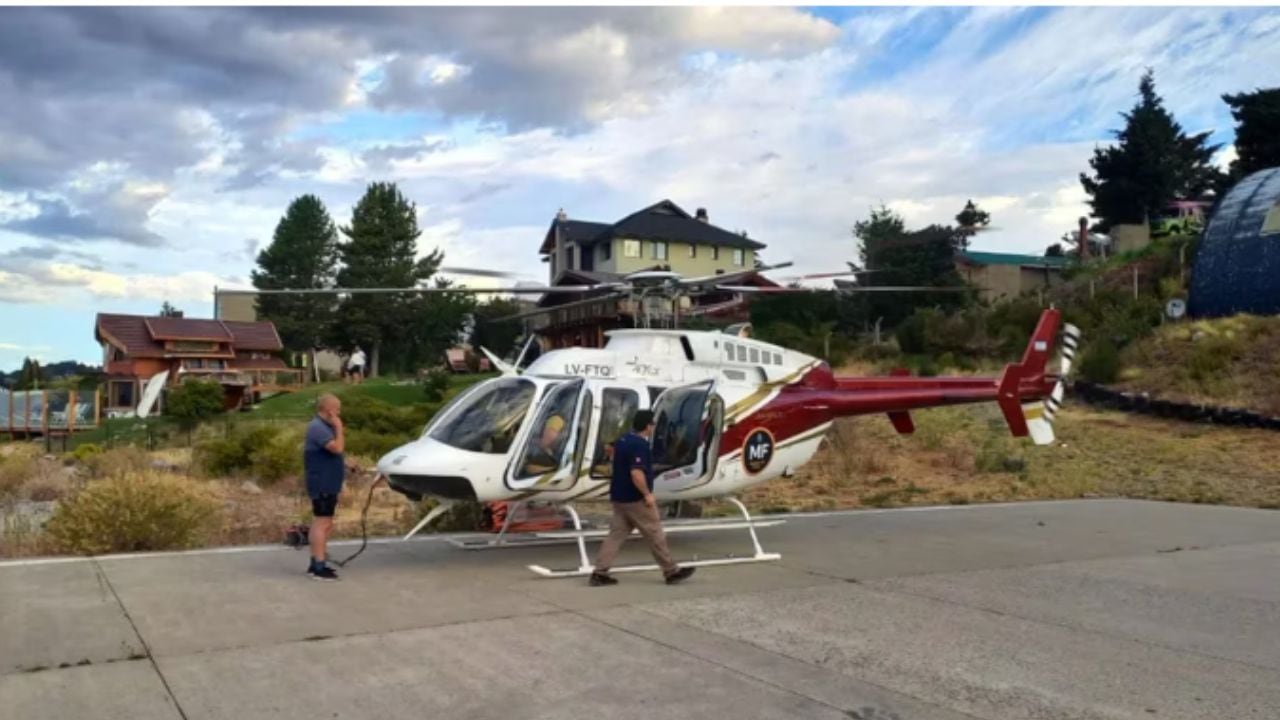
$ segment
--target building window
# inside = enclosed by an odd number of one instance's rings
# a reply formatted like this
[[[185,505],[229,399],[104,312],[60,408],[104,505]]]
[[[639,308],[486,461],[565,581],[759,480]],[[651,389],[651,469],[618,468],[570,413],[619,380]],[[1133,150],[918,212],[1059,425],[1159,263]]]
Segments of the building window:
[[[740,249],[733,249],[733,264],[736,266],[743,266],[745,261],[744,258],[744,250]]]
[[[623,251],[624,257],[631,258],[639,258],[642,256],[641,251],[641,241],[637,240],[623,240]]]
[[[749,362],[754,364],[760,361],[758,349],[753,347],[749,351]]]
[[[652,242],[651,258],[657,260],[666,260],[668,257],[668,243],[661,241]]]
[[[574,248],[570,246],[565,249],[566,257],[566,269],[570,270],[574,269]]]
[[[782,365],[782,357],[780,353],[774,353],[773,356],[775,365]]]
[[[612,242],[605,242],[600,245],[601,249],[601,260],[606,261],[611,260],[611,256]]]
[[[734,361],[734,345],[730,343],[725,343],[726,360],[730,361]]]
[[[737,361],[743,363],[747,362],[747,347],[738,344],[736,352],[737,356]]]
[[[697,256],[697,245],[694,243],[689,243],[689,252],[688,257],[691,259],[695,259]]]
[[[719,260],[720,250],[719,246],[712,246],[712,260]]]

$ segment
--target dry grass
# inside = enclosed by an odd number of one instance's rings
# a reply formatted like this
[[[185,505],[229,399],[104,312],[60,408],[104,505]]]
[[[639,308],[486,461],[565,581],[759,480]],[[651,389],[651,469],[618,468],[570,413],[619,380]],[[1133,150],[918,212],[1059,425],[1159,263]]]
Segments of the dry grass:
[[[1151,336],[1126,349],[1122,358],[1124,367],[1118,385],[1126,390],[1146,392],[1165,399],[1246,408],[1280,417],[1280,367],[1275,360],[1280,354],[1280,318],[1239,315],[1235,317],[1170,324],[1160,328]]]
[[[1041,447],[1009,437],[997,409],[982,406],[947,408],[914,413],[918,431],[912,436],[898,436],[884,417],[869,417],[839,421],[815,459],[790,480],[780,479],[750,491],[748,503],[760,510],[803,510],[1092,497],[1128,497],[1260,507],[1280,507],[1280,465],[1274,461],[1280,438],[1275,432],[1195,425],[1069,406],[1057,419],[1058,443]]]

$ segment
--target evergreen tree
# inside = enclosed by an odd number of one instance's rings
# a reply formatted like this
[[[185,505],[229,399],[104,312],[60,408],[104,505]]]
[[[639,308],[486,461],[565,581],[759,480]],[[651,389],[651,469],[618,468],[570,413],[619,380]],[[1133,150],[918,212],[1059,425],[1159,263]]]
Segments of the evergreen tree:
[[[37,390],[41,388],[41,382],[42,378],[41,369],[38,361],[29,357],[25,357],[16,387],[17,390]]]
[[[183,312],[174,306],[166,300],[163,303],[159,315],[162,317],[183,317]]]
[[[292,201],[276,227],[271,244],[259,253],[257,260],[258,268],[252,272],[253,285],[259,289],[318,289],[332,287],[337,257],[337,234],[334,224],[320,199],[312,195],[304,195]],[[286,349],[311,351],[314,368],[314,349],[321,346],[331,324],[336,303],[325,295],[267,295],[258,295],[257,306],[259,318],[273,322]]]
[[[1153,73],[1149,69],[1142,77],[1139,87],[1140,99],[1133,109],[1121,115],[1127,120],[1124,129],[1115,132],[1117,145],[1096,149],[1090,163],[1094,176],[1080,174],[1080,181],[1091,199],[1092,215],[1099,220],[1097,228],[1104,231],[1116,224],[1139,224],[1153,217],[1175,198],[1198,198],[1217,184],[1220,174],[1210,161],[1219,146],[1207,144],[1209,131],[1188,137],[1166,108],[1155,90]]]
[[[508,298],[494,297],[486,302],[477,305],[472,315],[473,326],[470,335],[470,342],[477,352],[482,345],[499,357],[504,358],[517,349],[516,345],[523,333],[523,323],[520,319],[506,320],[499,319],[517,314],[522,310],[518,301]]]
[[[1238,157],[1230,167],[1230,179],[1236,181],[1259,170],[1280,166],[1280,87],[1267,89],[1259,89],[1251,93],[1242,93],[1234,95],[1225,94],[1221,97],[1231,109],[1231,113],[1237,124],[1235,146]]]
[[[902,218],[884,206],[872,211],[870,218],[855,224],[854,234],[861,242],[860,257],[867,274],[859,277],[860,284],[871,286],[921,286],[956,287],[964,284],[955,264],[956,253],[964,247],[964,235],[954,227],[934,225],[915,231],[908,231]],[[968,296],[952,291],[941,292],[869,293],[861,303],[866,309],[866,318],[871,324],[882,318],[886,327],[891,327],[921,306],[949,308],[962,305]]]
[[[955,217],[959,227],[961,242],[960,249],[964,250],[968,248],[970,238],[990,224],[990,214],[979,208],[972,200],[968,200],[964,208]]]
[[[345,347],[359,345],[368,351],[371,375],[377,376],[384,364],[394,370],[409,371],[422,362],[432,360],[457,341],[464,322],[474,303],[470,298],[452,294],[404,294],[354,294],[342,302],[334,326],[334,337]],[[406,199],[393,183],[372,183],[355,207],[350,226],[340,229],[349,240],[338,245],[343,268],[337,274],[337,286],[356,288],[420,288],[437,270],[444,256],[437,249],[419,259],[416,240],[419,236],[415,205]],[[436,287],[448,287],[444,282],[437,282]]]

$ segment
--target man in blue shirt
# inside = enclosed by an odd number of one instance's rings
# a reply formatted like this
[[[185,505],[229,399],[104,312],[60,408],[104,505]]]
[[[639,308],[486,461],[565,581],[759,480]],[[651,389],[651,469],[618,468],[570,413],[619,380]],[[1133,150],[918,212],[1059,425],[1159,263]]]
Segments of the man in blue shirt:
[[[637,530],[647,543],[668,584],[676,584],[691,576],[696,568],[682,568],[675,563],[667,546],[653,491],[654,481],[649,442],[654,426],[652,411],[642,410],[637,412],[632,422],[633,431],[618,439],[613,448],[613,469],[610,490],[612,513],[610,531],[598,553],[594,570],[588,582],[592,586],[617,585],[617,580],[608,573],[621,546],[633,529]]]
[[[326,564],[327,541],[332,528],[338,497],[342,489],[345,472],[344,456],[345,440],[344,426],[340,418],[341,404],[338,398],[330,393],[318,398],[316,415],[307,428],[304,446],[304,471],[306,488],[312,502],[314,520],[309,532],[311,559],[308,573],[313,579],[335,581],[339,579],[335,571]]]

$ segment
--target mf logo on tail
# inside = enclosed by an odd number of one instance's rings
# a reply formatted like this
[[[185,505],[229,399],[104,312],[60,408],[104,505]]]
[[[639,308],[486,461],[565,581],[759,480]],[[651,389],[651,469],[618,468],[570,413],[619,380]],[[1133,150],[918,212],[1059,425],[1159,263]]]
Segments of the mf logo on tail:
[[[752,431],[748,436],[744,444],[742,456],[744,467],[749,473],[754,474],[758,473],[768,465],[772,457],[774,449],[774,439],[771,433],[762,427]]]

